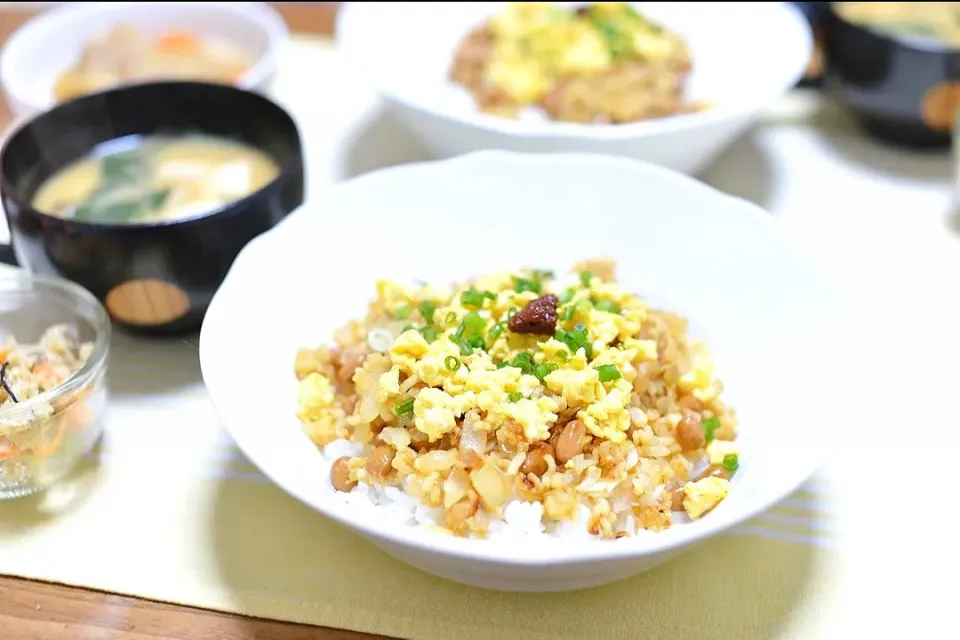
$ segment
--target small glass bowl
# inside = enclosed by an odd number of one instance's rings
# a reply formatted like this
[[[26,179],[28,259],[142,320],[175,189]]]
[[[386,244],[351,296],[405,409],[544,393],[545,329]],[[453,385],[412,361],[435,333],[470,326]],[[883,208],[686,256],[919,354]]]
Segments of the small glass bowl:
[[[106,373],[111,331],[109,318],[100,302],[82,287],[61,279],[23,274],[0,275],[0,341],[12,334],[20,344],[36,343],[49,326],[65,323],[75,325],[80,342],[93,342],[92,352],[82,367],[60,385],[14,405],[0,408],[0,499],[20,497],[45,489],[67,474],[94,446],[103,430],[101,415],[107,401]]]

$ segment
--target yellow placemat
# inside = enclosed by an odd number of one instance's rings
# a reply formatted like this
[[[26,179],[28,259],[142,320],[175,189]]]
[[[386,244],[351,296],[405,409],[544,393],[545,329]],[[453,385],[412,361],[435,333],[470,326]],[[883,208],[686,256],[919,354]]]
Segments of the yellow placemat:
[[[239,454],[219,422],[203,388],[194,339],[169,342],[140,341],[116,335],[108,374],[113,395],[102,444],[69,482],[40,496],[0,504],[0,573],[251,615],[421,639],[704,638],[712,639],[845,637],[871,629],[894,632],[897,619],[914,631],[913,614],[923,606],[900,596],[898,585],[909,584],[909,570],[886,558],[882,564],[890,579],[873,579],[879,559],[889,548],[867,519],[849,520],[840,505],[859,503],[859,485],[850,482],[849,463],[828,465],[820,475],[773,510],[651,572],[611,586],[571,594],[525,595],[486,592],[435,579],[401,564],[277,490]],[[311,197],[319,197],[330,182],[387,163],[416,159],[419,151],[378,117],[375,99],[340,65],[328,44],[299,37],[287,51],[276,85],[276,98],[294,111],[306,141]],[[879,496],[868,492],[869,506],[857,514],[878,510],[900,485],[895,483]],[[939,617],[925,616],[930,631],[914,637],[950,637]],[[843,458],[844,444],[839,439],[831,448]]]

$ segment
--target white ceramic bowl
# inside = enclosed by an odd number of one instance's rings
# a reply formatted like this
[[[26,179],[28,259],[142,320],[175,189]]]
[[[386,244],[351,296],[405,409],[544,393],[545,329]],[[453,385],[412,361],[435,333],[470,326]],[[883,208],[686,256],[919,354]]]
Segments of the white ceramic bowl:
[[[723,194],[688,177],[646,163],[591,154],[521,154],[489,150],[451,160],[401,166],[374,172],[335,187],[321,205],[306,206],[244,248],[209,307],[200,336],[200,358],[204,380],[222,420],[242,451],[279,486],[323,514],[337,520],[404,562],[451,580],[494,589],[539,591],[564,590],[598,585],[641,572],[696,541],[707,538],[767,508],[797,488],[812,473],[826,447],[819,433],[835,427],[822,417],[834,407],[832,371],[843,369],[842,353],[833,346],[839,312],[829,286],[813,264],[781,234],[772,217],[754,205]],[[364,313],[378,278],[443,282],[481,273],[526,266],[568,270],[578,259],[607,255],[618,260],[619,281],[654,303],[688,315],[694,336],[709,341],[729,398],[741,417],[742,466],[730,497],[704,519],[643,537],[571,544],[541,535],[511,542],[461,539],[409,527],[397,528],[376,517],[350,510],[334,497],[327,463],[301,430],[295,415],[296,391],[293,362],[297,348],[329,342],[335,328]]]
[[[93,37],[119,24],[134,24],[149,33],[157,33],[173,28],[189,29],[201,35],[226,39],[240,47],[256,62],[237,84],[242,88],[266,92],[275,74],[279,50],[288,38],[289,31],[282,17],[266,3],[226,3],[204,2],[178,3],[150,2],[95,2],[91,3],[69,3],[41,12],[23,25],[8,39],[0,52],[0,85],[15,118],[30,117],[55,105],[53,89],[57,75],[77,60],[85,44]]]
[[[631,124],[610,126],[510,120],[478,113],[467,93],[447,80],[454,50],[463,36],[506,3],[345,3],[337,20],[337,43],[348,61],[362,74],[430,152],[441,158],[487,148],[534,152],[579,151],[629,156],[692,174],[701,171],[757,119],[759,112],[792,88],[804,72],[813,47],[809,27],[800,12],[788,3],[633,3],[646,14],[682,34],[690,45],[695,67],[690,79],[689,96],[719,105],[705,112]]]

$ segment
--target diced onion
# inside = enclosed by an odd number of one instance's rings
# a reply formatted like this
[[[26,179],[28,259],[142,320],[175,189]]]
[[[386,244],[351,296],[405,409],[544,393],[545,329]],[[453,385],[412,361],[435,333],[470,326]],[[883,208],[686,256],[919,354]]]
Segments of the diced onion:
[[[369,347],[378,353],[387,353],[394,342],[394,336],[387,329],[373,329],[368,333],[367,340]]]
[[[469,478],[463,470],[459,469],[455,469],[443,483],[444,499],[444,507],[448,509],[458,502],[466,495],[470,488],[470,483]]]
[[[485,464],[470,473],[470,478],[475,490],[488,508],[496,509],[509,498],[509,487],[502,473],[495,465]]]
[[[475,420],[465,419],[463,425],[460,435],[459,448],[462,453],[469,450],[481,456],[485,453],[487,442],[487,432],[479,429],[474,426]]]

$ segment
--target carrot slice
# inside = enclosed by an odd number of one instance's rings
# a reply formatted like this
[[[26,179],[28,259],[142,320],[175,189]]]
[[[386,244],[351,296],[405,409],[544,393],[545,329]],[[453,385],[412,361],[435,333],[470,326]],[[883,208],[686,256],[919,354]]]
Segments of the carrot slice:
[[[160,36],[155,43],[155,47],[158,51],[166,53],[189,54],[202,52],[202,41],[198,36],[190,32],[184,31],[170,31]]]
[[[0,439],[0,461],[16,457],[19,453],[19,448],[16,444],[5,439]]]

